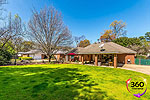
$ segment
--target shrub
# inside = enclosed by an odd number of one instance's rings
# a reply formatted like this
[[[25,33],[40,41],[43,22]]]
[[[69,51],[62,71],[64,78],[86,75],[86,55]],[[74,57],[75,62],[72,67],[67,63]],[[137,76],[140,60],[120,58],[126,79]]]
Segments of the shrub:
[[[11,53],[6,50],[0,49],[0,65],[5,65],[9,63],[12,56],[13,55],[9,54]]]
[[[33,60],[33,58],[31,57],[19,57],[19,60]]]
[[[147,57],[143,55],[136,55],[136,58],[141,59],[146,59]]]

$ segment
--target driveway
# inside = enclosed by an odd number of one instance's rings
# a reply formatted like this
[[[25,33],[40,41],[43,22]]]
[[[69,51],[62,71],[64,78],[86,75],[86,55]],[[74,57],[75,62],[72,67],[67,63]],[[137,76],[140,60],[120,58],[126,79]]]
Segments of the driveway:
[[[132,70],[133,71],[140,72],[145,74],[150,75],[150,66],[142,65],[138,65],[130,64],[126,64],[122,67],[121,68],[121,69]]]

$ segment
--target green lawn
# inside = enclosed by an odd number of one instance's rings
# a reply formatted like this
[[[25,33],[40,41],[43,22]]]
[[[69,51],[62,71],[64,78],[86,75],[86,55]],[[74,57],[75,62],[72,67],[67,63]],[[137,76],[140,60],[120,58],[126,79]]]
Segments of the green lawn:
[[[127,91],[125,81],[131,77],[134,76],[139,75],[145,77],[148,81],[149,84],[150,77],[147,75],[141,73],[120,69],[106,68],[102,67],[90,66],[83,65],[65,64],[51,64],[49,65],[34,65],[18,66],[0,67],[0,100],[74,100],[72,99],[79,100],[139,100]],[[150,100],[150,91],[149,93],[150,84],[148,87],[148,91],[142,96],[140,100]]]

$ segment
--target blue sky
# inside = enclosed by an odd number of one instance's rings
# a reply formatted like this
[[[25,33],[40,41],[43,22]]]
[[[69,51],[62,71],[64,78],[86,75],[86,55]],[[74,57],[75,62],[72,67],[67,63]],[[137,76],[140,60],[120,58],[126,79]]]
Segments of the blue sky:
[[[58,10],[62,12],[65,24],[68,26],[71,31],[73,36],[78,36],[85,35],[87,39],[88,39],[92,42],[95,42],[99,38],[101,34],[105,29],[109,29],[109,26],[112,21],[116,20],[120,20],[125,21],[127,25],[126,30],[127,28],[127,36],[130,37],[134,37],[143,35],[148,31],[150,31],[150,0],[8,0],[8,4],[4,6],[7,10],[7,12],[12,12],[12,14],[19,14],[23,21],[28,22],[31,16],[32,15],[31,10],[33,7],[39,10],[44,7],[47,6],[52,5]]]

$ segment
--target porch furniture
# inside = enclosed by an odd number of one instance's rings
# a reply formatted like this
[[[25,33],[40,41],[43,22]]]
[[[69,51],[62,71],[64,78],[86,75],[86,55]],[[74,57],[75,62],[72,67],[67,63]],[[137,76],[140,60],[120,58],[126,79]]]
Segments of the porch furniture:
[[[113,66],[113,62],[109,62],[109,66]]]

